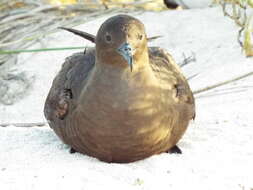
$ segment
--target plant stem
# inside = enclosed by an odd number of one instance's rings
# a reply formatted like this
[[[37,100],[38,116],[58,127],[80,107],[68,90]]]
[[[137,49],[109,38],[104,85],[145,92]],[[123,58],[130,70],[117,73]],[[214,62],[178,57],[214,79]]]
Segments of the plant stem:
[[[71,47],[55,48],[48,48],[36,49],[32,49],[24,50],[26,49],[14,50],[0,50],[0,55],[5,54],[13,54],[24,53],[39,52],[54,51],[72,50],[77,49],[85,49],[85,47],[83,46],[79,46],[81,47]]]

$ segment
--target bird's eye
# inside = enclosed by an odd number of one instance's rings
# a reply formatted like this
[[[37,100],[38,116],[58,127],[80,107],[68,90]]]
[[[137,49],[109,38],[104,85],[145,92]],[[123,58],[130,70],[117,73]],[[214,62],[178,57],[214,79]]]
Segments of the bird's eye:
[[[144,35],[138,34],[137,37],[139,40],[142,40],[143,36]]]
[[[106,34],[105,38],[107,42],[111,42],[112,39],[111,36],[112,35]]]

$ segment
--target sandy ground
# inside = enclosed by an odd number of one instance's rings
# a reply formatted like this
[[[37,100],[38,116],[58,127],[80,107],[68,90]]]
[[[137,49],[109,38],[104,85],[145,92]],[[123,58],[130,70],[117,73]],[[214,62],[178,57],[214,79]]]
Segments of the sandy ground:
[[[197,116],[195,121],[190,124],[189,128],[179,144],[183,151],[182,155],[163,154],[154,156],[144,160],[128,164],[109,164],[101,162],[94,158],[79,154],[69,154],[69,147],[61,143],[49,127],[18,128],[12,126],[0,129],[0,189],[8,190],[57,189],[119,189],[194,189],[253,190],[253,119],[252,115],[253,99],[253,76],[242,80],[196,95]],[[196,57],[196,61],[184,67],[183,71],[187,77],[197,74],[197,76],[189,81],[192,89],[195,90],[253,71],[253,63],[252,58],[245,58],[236,40],[238,29],[230,19],[223,17],[222,12],[218,7],[199,10],[169,11],[158,13],[147,12],[140,14],[133,14],[145,24],[148,36],[162,35],[163,37],[150,43],[150,46],[159,46],[169,51],[179,63],[183,61],[183,54],[190,56],[194,53]],[[64,51],[27,54],[20,54],[17,68],[35,76],[34,90],[26,98],[11,106],[0,106],[0,123],[10,122],[14,123],[25,122],[44,122],[43,109],[44,102],[54,77],[59,70],[66,56],[77,51]],[[31,48],[92,45],[66,32],[61,31],[46,38]],[[76,28],[95,34],[99,26],[108,16],[105,16]]]

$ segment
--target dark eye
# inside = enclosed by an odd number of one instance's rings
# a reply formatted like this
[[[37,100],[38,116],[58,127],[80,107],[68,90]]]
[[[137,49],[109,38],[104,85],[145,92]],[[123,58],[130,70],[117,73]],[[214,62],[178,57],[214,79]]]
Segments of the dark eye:
[[[137,38],[140,40],[142,40],[143,36],[144,35],[138,34]]]
[[[112,35],[106,34],[105,38],[107,42],[111,42],[112,39],[111,36]]]

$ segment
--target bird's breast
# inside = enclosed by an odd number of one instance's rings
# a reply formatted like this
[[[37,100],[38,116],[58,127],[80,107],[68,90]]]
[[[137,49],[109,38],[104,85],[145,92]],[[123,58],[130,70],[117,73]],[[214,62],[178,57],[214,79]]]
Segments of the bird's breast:
[[[168,102],[164,102],[163,94],[160,87],[156,85],[156,81],[152,81],[141,76],[130,80],[122,79],[107,81],[103,78],[97,78],[89,82],[82,93],[80,97],[79,103],[75,111],[71,113],[70,125],[71,130],[74,135],[71,137],[70,142],[75,142],[75,139],[81,139],[75,147],[82,147],[80,151],[84,153],[90,152],[90,155],[100,154],[107,155],[110,160],[111,155],[114,159],[121,160],[121,157],[127,157],[127,155],[132,155],[134,160],[153,154],[156,152],[162,152],[169,148],[172,144],[169,140],[172,133],[172,127],[178,116],[174,114],[173,108]],[[115,158],[119,155],[120,153],[120,158]]]

